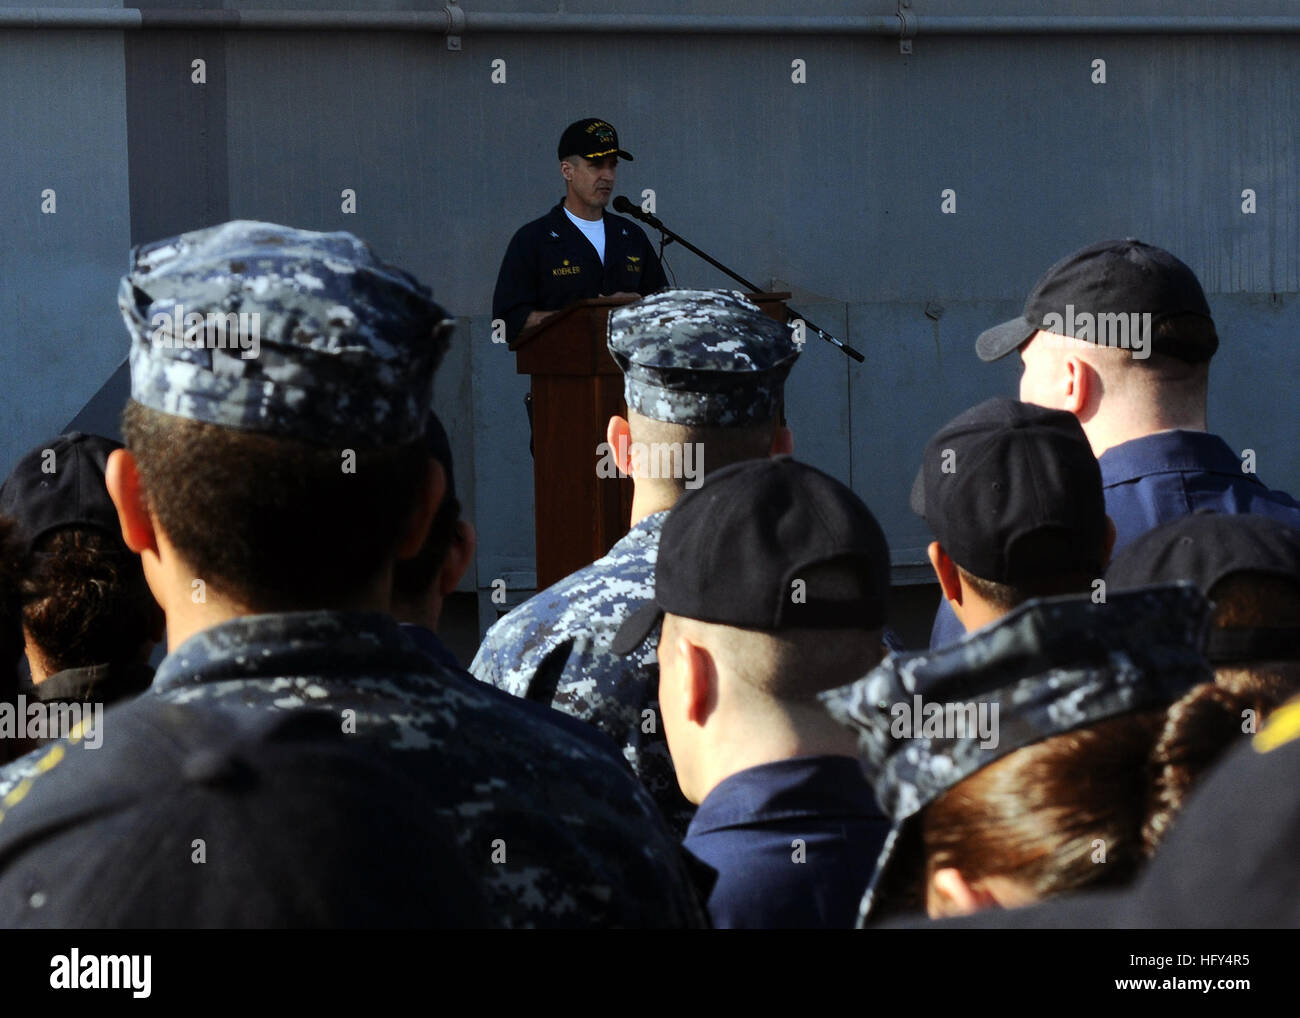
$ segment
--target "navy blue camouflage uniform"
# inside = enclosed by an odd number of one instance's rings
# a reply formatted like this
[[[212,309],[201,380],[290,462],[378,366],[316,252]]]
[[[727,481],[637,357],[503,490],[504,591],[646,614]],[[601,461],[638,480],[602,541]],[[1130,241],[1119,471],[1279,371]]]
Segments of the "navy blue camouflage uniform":
[[[532,712],[514,709],[504,698],[434,661],[383,614],[323,610],[235,617],[192,635],[163,659],[151,689],[134,702],[105,713],[103,739],[106,747],[114,737],[114,710],[130,709],[137,724],[175,705],[254,725],[270,711],[321,714],[429,795],[453,834],[489,924],[507,927],[702,926],[705,922],[683,859],[648,795],[615,756]],[[225,427],[303,439],[322,445],[389,447],[419,441],[429,412],[432,375],[449,339],[450,319],[411,276],[378,260],[363,243],[346,233],[317,234],[261,223],[233,222],[137,249],[119,299],[131,337],[132,398],[149,409]],[[43,766],[20,778],[0,805],[0,880],[6,867],[40,853]],[[157,330],[178,305],[188,311],[260,312],[260,351],[218,346],[211,331],[186,337]],[[54,746],[66,766],[80,752],[67,740]],[[375,845],[375,865],[385,865],[383,845]]]
[[[658,628],[634,653],[622,658],[609,648],[624,619],[653,596],[658,541],[666,511],[640,519],[607,555],[534,596],[501,619],[487,633],[469,670],[478,678],[506,692],[552,706],[596,725],[617,744],[653,796],[674,832],[682,836],[695,810],[679,790],[658,710]],[[790,331],[739,295],[723,291],[666,291],[610,314],[609,349],[625,375],[625,399],[630,410],[656,420],[689,426],[741,427],[775,419],[780,412],[784,381],[799,352]]]
[[[657,694],[657,641],[624,659],[608,649],[631,607],[653,597],[655,556],[666,511],[642,519],[600,559],[549,587],[496,623],[487,634],[470,668],[477,679],[499,690],[592,723],[616,742],[676,833],[683,833],[694,809],[680,792],[661,724]]]
[[[915,899],[924,866],[918,819],[926,807],[977,770],[1029,744],[1121,714],[1170,705],[1195,684],[1212,681],[1213,673],[1203,654],[1209,623],[1209,604],[1191,583],[1180,583],[1113,592],[1103,604],[1082,595],[1030,600],[962,641],[935,650],[893,655],[855,683],[819,695],[833,717],[856,730],[864,770],[893,825],[859,910],[858,926],[874,923]],[[991,741],[972,731],[927,735],[897,727],[900,705],[912,711],[917,699],[929,704],[959,703],[997,709]]]

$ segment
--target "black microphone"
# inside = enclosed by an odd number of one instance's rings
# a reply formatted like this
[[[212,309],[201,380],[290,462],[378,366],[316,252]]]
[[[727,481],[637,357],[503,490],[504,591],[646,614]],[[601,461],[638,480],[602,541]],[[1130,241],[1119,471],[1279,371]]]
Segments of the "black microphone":
[[[615,211],[630,215],[658,229],[662,229],[662,223],[653,215],[644,211],[624,196],[615,196],[612,203]]]

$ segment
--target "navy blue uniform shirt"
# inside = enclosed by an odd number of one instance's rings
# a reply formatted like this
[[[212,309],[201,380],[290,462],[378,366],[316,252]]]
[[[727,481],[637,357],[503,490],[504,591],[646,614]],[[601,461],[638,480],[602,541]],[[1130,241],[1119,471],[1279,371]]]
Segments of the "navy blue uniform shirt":
[[[705,797],[688,828],[683,847],[719,874],[706,905],[715,928],[851,928],[889,828],[856,759],[837,756],[799,757],[748,768],[723,780]]]
[[[1226,514],[1250,513],[1273,518],[1300,529],[1300,503],[1284,492],[1269,489],[1253,474],[1243,472],[1243,461],[1219,436],[1203,432],[1172,430],[1144,436],[1110,448],[1099,459],[1107,513],[1115,523],[1118,534],[1112,555],[1152,528],[1203,509]],[[946,600],[941,603],[932,632],[930,647],[935,648],[959,640],[965,632]]]
[[[621,292],[635,292],[645,296],[666,286],[665,276],[653,246],[639,226],[629,219],[604,213],[605,257],[603,265],[592,242],[566,217],[562,201],[542,217],[521,227],[510,241],[499,272],[493,299],[493,317],[506,321],[507,339],[513,342],[530,312],[558,310],[580,299]]]

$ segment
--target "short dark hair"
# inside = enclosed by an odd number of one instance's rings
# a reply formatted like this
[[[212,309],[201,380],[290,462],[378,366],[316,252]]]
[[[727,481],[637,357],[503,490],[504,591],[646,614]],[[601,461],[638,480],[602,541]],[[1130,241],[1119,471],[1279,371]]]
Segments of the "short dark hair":
[[[1009,612],[1023,603],[1034,598],[1073,594],[1087,592],[1092,579],[1081,574],[1064,574],[1016,584],[1000,583],[978,577],[958,565],[958,570],[962,578],[979,596],[1000,610]]]
[[[774,434],[780,422],[776,419],[738,426],[706,425],[687,425],[663,421],[633,412],[628,415],[629,427],[634,441],[650,446],[693,445],[703,450],[701,460],[705,477],[731,464],[770,456]],[[686,478],[673,475],[673,471],[660,471],[666,483],[673,484],[681,492],[686,491]]]
[[[50,672],[106,664],[125,665],[135,660],[154,632],[158,609],[146,583],[139,558],[120,546],[120,541],[94,529],[67,528],[45,535],[37,543],[23,566],[20,587],[22,623]]]
[[[393,554],[399,530],[413,508],[427,469],[427,453],[422,437],[398,447],[336,448],[210,424],[159,412],[130,401],[123,416],[123,433],[127,447],[136,459],[147,504],[174,547],[206,585],[244,607],[268,612],[335,606],[374,579]]]

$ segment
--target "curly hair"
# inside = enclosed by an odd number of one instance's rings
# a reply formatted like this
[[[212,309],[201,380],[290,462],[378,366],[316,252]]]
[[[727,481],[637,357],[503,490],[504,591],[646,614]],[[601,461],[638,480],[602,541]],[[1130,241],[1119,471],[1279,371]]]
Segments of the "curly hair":
[[[0,517],[0,702],[13,702],[18,692],[18,668],[24,646],[19,591],[22,575],[23,550],[17,536],[17,525],[8,518]]]
[[[139,558],[127,551],[120,541],[93,529],[65,528],[42,537],[23,564],[19,589],[22,625],[51,672],[108,663],[127,663],[135,659],[154,631],[158,609],[144,579]]]
[[[1253,669],[1219,669],[1214,682],[1198,684],[1171,707],[1151,758],[1155,767],[1153,803],[1142,832],[1146,854],[1154,854],[1173,825],[1187,798],[1202,776],[1239,740],[1254,733],[1269,713],[1300,692],[1300,662],[1280,662]]]

